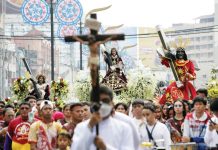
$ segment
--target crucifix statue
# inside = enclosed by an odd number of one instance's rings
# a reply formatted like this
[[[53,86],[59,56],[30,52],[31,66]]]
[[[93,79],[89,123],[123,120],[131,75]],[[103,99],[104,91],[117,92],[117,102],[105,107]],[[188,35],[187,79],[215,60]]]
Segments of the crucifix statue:
[[[77,41],[81,43],[89,46],[90,52],[90,56],[88,60],[88,67],[90,67],[91,73],[92,82],[92,86],[94,86],[94,88],[97,84],[97,78],[96,78],[97,76],[99,60],[99,46],[102,44],[106,43],[106,42],[111,40],[111,39],[116,37],[116,35],[114,35],[105,39],[106,40],[100,41],[96,41],[95,36],[93,35],[88,35],[88,41],[84,41],[78,37],[77,36],[73,36],[73,38],[77,40]]]
[[[91,19],[89,19],[88,23],[87,23],[90,29],[90,35],[89,35],[69,36],[65,37],[65,42],[80,42],[80,43],[88,45],[90,50],[90,55],[88,61],[88,66],[90,67],[90,71],[92,84],[93,95],[91,95],[91,101],[94,102],[99,102],[98,87],[99,89],[99,58],[100,50],[99,52],[100,46],[100,45],[105,43],[109,41],[122,40],[124,40],[124,34],[98,34],[98,29],[97,31],[96,26],[101,26],[98,24],[100,24],[97,20],[97,15],[95,14],[91,14]]]
[[[86,35],[72,36],[65,37],[65,41],[68,42],[80,42],[80,43],[88,45],[88,46],[90,50],[90,55],[88,61],[88,66],[90,67],[91,81],[92,87],[91,98],[92,103],[93,101],[92,111],[96,112],[98,111],[100,107],[99,98],[99,65],[100,49],[100,45],[105,43],[109,41],[116,40],[124,40],[124,34],[104,34],[98,35],[98,28],[100,27],[100,23],[97,20],[97,15],[95,14],[91,14],[91,19],[87,20],[89,21],[86,20],[86,26],[90,28],[90,35]],[[99,133],[98,123],[96,126],[96,135],[100,134]]]

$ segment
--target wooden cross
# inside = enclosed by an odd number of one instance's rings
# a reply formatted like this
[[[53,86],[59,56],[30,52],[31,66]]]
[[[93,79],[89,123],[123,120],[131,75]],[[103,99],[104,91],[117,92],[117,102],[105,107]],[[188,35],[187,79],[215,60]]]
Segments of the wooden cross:
[[[83,44],[85,44],[89,46],[90,52],[89,62],[88,62],[90,69],[92,85],[92,89],[91,100],[93,102],[99,103],[99,55],[100,53],[99,48],[100,44],[103,44],[109,41],[122,40],[124,40],[124,34],[103,34],[99,35],[98,32],[98,31],[90,29],[90,35],[89,35],[69,36],[65,37],[65,42],[77,42],[77,41]],[[95,14],[91,14],[91,19],[96,19],[97,21],[97,15]]]
[[[91,102],[92,102],[97,105],[93,105],[92,109],[95,111],[98,111],[100,105],[99,104],[99,64],[100,44],[103,44],[107,42],[107,41],[118,40],[124,40],[124,34],[110,34],[98,35],[98,31],[90,29],[90,35],[89,35],[69,36],[65,37],[65,42],[77,42],[77,41],[83,44],[87,44],[89,46],[90,52],[89,62],[88,62],[90,69],[91,79],[92,83]],[[96,19],[97,21],[97,15],[95,14],[91,14],[91,19]],[[96,126],[96,135],[99,135],[99,131],[98,124]]]

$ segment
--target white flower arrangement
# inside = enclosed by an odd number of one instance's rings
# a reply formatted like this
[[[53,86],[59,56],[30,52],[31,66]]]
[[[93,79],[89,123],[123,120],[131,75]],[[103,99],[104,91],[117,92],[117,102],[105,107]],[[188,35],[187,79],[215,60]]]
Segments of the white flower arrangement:
[[[156,79],[150,74],[144,74],[142,70],[132,70],[129,74],[128,79],[127,90],[123,91],[116,99],[117,102],[121,102],[128,103],[133,100],[138,98],[143,99],[152,100],[154,99],[154,95],[156,84]]]
[[[129,72],[128,79],[127,90],[122,91],[121,94],[116,96],[115,93],[114,101],[115,103],[120,102],[128,103],[129,102],[137,98],[153,100],[154,96],[155,89],[156,85],[156,80],[152,75],[150,72],[149,74],[147,70],[146,73],[142,70],[133,70]],[[84,72],[79,72],[77,75],[78,78],[76,80],[73,85],[75,94],[77,98],[81,101],[90,101],[91,81],[90,77],[88,73],[83,71]],[[100,78],[100,82],[102,78],[102,76],[101,75]]]
[[[218,96],[218,80],[216,74],[217,76],[218,70],[216,69],[212,69],[211,72],[211,77],[207,84],[208,96],[208,97],[213,98],[217,98]]]
[[[91,86],[91,82],[90,75],[87,73],[89,72],[81,71],[77,73],[77,77],[73,84],[73,87],[75,95],[80,101],[90,101],[90,96]]]

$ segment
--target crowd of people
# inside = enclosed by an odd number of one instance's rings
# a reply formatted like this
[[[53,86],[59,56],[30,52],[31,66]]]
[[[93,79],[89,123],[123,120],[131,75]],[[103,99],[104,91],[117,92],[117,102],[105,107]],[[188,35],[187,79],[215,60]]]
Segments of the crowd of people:
[[[218,99],[207,100],[207,89],[199,89],[196,96],[191,103],[184,100],[178,99],[171,104],[167,103],[161,105],[153,101],[140,99],[136,99],[130,104],[121,103],[113,104],[113,92],[105,86],[100,86],[99,92],[100,100],[100,107],[97,112],[90,103],[86,102],[82,103],[71,103],[67,104],[61,109],[56,107],[51,101],[42,99],[37,99],[33,96],[28,96],[25,100],[16,107],[12,105],[7,105],[4,101],[0,101],[0,150],[60,150],[91,150],[97,148],[101,150],[140,150],[151,149],[155,147],[170,150],[173,144],[180,143],[188,143],[195,142],[198,150],[214,149],[218,149]]]

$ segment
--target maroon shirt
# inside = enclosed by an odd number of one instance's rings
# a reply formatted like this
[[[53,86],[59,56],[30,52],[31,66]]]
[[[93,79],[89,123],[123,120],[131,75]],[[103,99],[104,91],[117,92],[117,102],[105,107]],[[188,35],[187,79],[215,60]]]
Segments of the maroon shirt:
[[[166,125],[167,124],[174,128],[182,135],[182,132],[181,127],[184,121],[184,117],[182,120],[178,120],[174,117],[169,119],[166,121]]]

